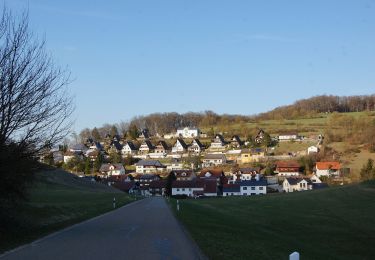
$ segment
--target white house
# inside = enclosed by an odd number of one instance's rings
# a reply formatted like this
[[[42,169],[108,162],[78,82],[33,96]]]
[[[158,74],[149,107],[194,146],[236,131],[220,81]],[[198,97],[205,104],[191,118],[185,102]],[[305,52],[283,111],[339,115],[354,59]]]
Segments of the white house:
[[[310,181],[313,183],[322,183],[322,182],[318,176],[314,174],[310,177]]]
[[[125,170],[123,165],[121,164],[102,164],[99,170],[102,174],[108,177],[110,176],[114,176],[123,175],[125,174]]]
[[[172,196],[179,195],[185,195],[190,197],[194,197],[194,194],[201,193],[205,192],[204,191],[204,185],[202,182],[190,181],[174,181],[172,184]]]
[[[226,163],[226,156],[223,154],[208,154],[203,158],[203,162],[202,166],[205,167],[210,167],[215,166],[222,165]]]
[[[295,176],[299,176],[300,168],[300,166],[298,162],[296,161],[280,161],[276,163],[276,168],[275,172],[276,172],[278,176],[286,177]]]
[[[218,134],[216,134],[215,139],[211,142],[210,149],[215,150],[222,150],[226,148],[227,144],[227,143],[222,135]]]
[[[318,177],[325,176],[336,176],[340,175],[341,166],[339,162],[317,162],[316,165],[315,170],[316,168],[316,174]]]
[[[177,129],[177,136],[179,136],[185,138],[198,138],[200,134],[200,130],[198,128],[194,128],[184,127],[186,128],[181,128]]]
[[[156,160],[142,160],[137,163],[136,164],[136,173],[148,174],[153,173],[155,174],[158,173],[162,172],[166,170],[166,167],[158,161]]]
[[[240,184],[224,184],[223,187],[223,196],[240,196],[241,194]]]
[[[316,146],[310,146],[309,148],[308,146],[307,153],[309,154],[318,153],[319,152],[319,148]]]
[[[176,141],[175,145],[172,148],[172,153],[183,153],[187,152],[188,146],[186,144],[183,139],[179,138]]]
[[[283,191],[286,192],[302,191],[307,190],[311,190],[312,188],[312,184],[309,178],[285,178],[283,182]]]
[[[138,150],[134,144],[134,143],[130,141],[126,141],[123,146],[121,152],[123,156],[132,155],[136,155]]]
[[[259,177],[259,175],[257,175],[255,179],[243,181],[240,182],[240,195],[244,196],[255,195],[262,195],[267,193],[267,181],[264,179]]]
[[[281,141],[288,141],[297,140],[299,137],[297,133],[288,133],[286,134],[282,134],[278,136],[278,140]]]
[[[145,140],[141,145],[139,148],[140,155],[141,154],[148,154],[153,152],[154,151],[154,147],[152,143],[148,140]]]
[[[201,143],[199,139],[194,139],[189,147],[189,151],[196,154],[200,154],[205,148],[203,144]]]
[[[239,170],[233,173],[233,174],[232,178],[235,183],[238,180],[243,181],[247,180],[251,180],[254,175],[255,177],[257,173],[258,174],[260,169],[259,168],[255,168],[248,167],[244,168],[239,168]]]

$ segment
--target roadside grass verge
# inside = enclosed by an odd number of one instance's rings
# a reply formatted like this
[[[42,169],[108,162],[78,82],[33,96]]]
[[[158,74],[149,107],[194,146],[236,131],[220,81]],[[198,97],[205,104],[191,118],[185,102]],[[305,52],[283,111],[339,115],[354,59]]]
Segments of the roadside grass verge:
[[[107,212],[113,210],[113,198],[116,198],[117,207],[123,206],[133,200],[126,194],[115,189],[102,184],[92,183],[83,179],[79,179],[61,170],[52,170],[42,172],[37,174],[35,182],[30,191],[30,195],[28,201],[17,206],[11,213],[11,218],[7,218],[5,223],[1,223],[0,228],[0,252],[6,251],[26,243],[31,242],[48,234]]]
[[[375,252],[375,202],[375,182],[366,183],[304,192],[251,197],[236,197],[180,200],[180,211],[176,212],[176,200],[170,200],[171,206],[176,215],[189,231],[204,253],[211,259],[288,259],[288,255],[297,250],[303,259],[373,259]]]

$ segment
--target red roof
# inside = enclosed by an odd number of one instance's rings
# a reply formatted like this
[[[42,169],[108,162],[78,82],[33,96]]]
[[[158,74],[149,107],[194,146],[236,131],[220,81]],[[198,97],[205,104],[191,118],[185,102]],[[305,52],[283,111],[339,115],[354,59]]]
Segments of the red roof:
[[[217,193],[217,185],[216,181],[208,180],[206,181],[204,181],[204,193]]]
[[[224,174],[223,170],[219,169],[204,169],[200,172],[199,177],[204,177],[202,178],[207,177],[204,175],[208,172],[211,173],[211,177],[215,177],[218,178],[224,175]]]
[[[298,162],[294,161],[279,161],[276,163],[276,167],[279,168],[299,168],[300,166],[300,164]]]
[[[327,169],[337,170],[341,169],[341,166],[339,162],[317,162],[316,164],[316,168],[319,170],[329,170]]]

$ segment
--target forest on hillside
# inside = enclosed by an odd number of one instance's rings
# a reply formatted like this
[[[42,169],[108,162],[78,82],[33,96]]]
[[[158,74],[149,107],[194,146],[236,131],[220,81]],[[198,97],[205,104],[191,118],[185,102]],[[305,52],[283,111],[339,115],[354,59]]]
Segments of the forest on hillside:
[[[123,121],[117,124],[104,124],[103,126],[92,129],[87,128],[82,130],[78,137],[82,140],[88,137],[93,137],[96,139],[104,138],[108,133],[112,135],[117,134],[124,137],[134,137],[138,135],[141,129],[147,128],[152,135],[158,134],[161,136],[168,133],[174,132],[181,127],[196,127],[208,129],[208,131],[213,131],[212,128],[225,129],[234,124],[239,125],[240,132],[235,134],[246,136],[253,133],[241,133],[241,131],[249,131],[244,127],[240,126],[250,122],[255,122],[263,120],[282,119],[294,119],[310,117],[315,117],[320,113],[375,111],[375,95],[351,96],[344,96],[322,95],[296,101],[293,105],[279,107],[267,112],[256,115],[233,115],[225,114],[219,115],[212,111],[180,113],[173,112],[165,113],[155,113],[148,115],[137,116],[128,121]]]
[[[294,104],[285,106],[278,107],[268,112],[262,113],[255,117],[259,120],[284,119],[295,119],[300,117],[313,116],[319,113],[344,112],[350,112],[373,111],[375,110],[375,95],[349,96],[319,95],[321,96],[315,96],[307,99],[297,100]]]

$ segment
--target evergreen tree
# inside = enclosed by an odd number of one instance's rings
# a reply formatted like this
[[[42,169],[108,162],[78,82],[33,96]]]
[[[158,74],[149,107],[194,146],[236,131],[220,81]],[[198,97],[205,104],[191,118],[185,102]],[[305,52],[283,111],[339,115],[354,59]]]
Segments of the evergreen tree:
[[[100,141],[101,140],[101,136],[97,128],[95,126],[94,128],[91,132],[91,134],[92,138],[96,141]]]
[[[103,162],[103,157],[101,153],[99,153],[94,162],[94,171],[97,172],[98,172]]]
[[[135,124],[131,124],[129,128],[128,133],[129,137],[133,140],[137,139],[139,135],[139,131],[137,126]]]
[[[117,134],[118,136],[118,130],[116,126],[114,125],[111,127],[110,134],[112,138],[116,136]]]
[[[374,161],[372,159],[368,159],[367,163],[363,166],[360,172],[361,179],[367,181],[365,180],[370,180],[375,178],[375,168],[373,166]]]
[[[84,171],[86,175],[90,174],[91,173],[90,160],[91,159],[87,158],[85,160],[85,171]]]

